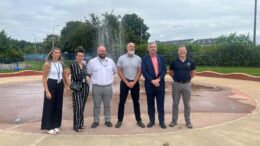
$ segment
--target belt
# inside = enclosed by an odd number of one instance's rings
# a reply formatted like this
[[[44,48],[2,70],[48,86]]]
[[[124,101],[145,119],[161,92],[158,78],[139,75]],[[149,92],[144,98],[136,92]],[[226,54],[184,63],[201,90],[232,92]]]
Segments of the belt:
[[[104,87],[111,86],[113,84],[103,85],[93,84],[93,86]]]
[[[48,81],[53,81],[58,82],[58,80],[56,79],[48,78],[47,81],[50,80]],[[63,82],[63,79],[61,79],[59,83]]]
[[[183,84],[190,83],[190,80],[186,81],[175,81],[175,82]]]
[[[134,80],[125,79],[129,82],[133,82]]]

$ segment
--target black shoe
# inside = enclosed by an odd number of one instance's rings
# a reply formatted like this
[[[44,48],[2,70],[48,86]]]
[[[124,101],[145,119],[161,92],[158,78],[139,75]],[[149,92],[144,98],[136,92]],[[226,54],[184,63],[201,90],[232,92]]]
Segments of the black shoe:
[[[82,130],[80,129],[74,129],[75,132],[82,132]]]
[[[186,124],[187,128],[192,129],[193,127],[191,123],[189,122],[187,123]]]
[[[177,125],[177,122],[172,122],[168,125],[171,127],[173,127]]]
[[[138,121],[137,124],[139,127],[144,128],[145,128],[145,126],[143,122],[142,121]]]
[[[105,122],[105,125],[108,127],[112,127],[113,125],[110,121],[109,122]]]
[[[166,129],[167,128],[165,123],[163,122],[159,124],[161,128]]]
[[[147,125],[148,129],[149,128],[153,127],[155,123],[150,121]]]
[[[115,128],[120,128],[122,124],[122,121],[118,121],[115,126]]]
[[[93,125],[92,123],[91,128],[95,128],[98,127],[99,123],[97,122],[93,122]]]

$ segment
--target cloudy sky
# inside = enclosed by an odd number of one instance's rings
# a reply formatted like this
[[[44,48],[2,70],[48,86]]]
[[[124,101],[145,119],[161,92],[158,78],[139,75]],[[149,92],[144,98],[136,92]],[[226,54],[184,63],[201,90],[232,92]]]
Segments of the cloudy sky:
[[[88,18],[90,13],[94,13],[99,15],[105,12],[110,12],[113,10],[115,15],[123,15],[127,13],[135,13],[141,17],[149,27],[149,31],[151,35],[150,41],[158,40],[162,41],[194,38],[195,39],[212,38],[220,36],[220,35],[234,32],[246,34],[249,33],[251,38],[253,33],[253,24],[254,0],[160,0],[156,1],[148,0],[123,0],[119,1],[113,0],[63,0],[59,1],[51,0],[0,0],[0,30],[5,30],[10,37],[21,40],[34,41],[35,36],[37,37],[37,41],[42,41],[47,35],[52,33],[52,27],[55,25],[60,25],[59,27],[55,27],[55,34],[59,34],[61,29],[65,26],[66,22],[72,20],[84,20],[84,16]],[[258,4],[257,44],[260,44],[260,12],[259,1]]]

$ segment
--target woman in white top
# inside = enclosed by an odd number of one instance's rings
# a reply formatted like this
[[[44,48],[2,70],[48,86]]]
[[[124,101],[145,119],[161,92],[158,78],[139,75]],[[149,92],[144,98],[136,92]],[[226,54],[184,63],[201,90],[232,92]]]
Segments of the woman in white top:
[[[65,76],[64,65],[61,60],[61,49],[56,47],[51,50],[46,59],[46,61],[43,67],[43,76],[42,80],[44,89],[44,98],[43,111],[41,129],[44,130],[48,130],[48,133],[52,135],[56,134],[62,131],[60,129],[62,118],[63,94],[64,89],[64,85],[66,85],[66,80]]]

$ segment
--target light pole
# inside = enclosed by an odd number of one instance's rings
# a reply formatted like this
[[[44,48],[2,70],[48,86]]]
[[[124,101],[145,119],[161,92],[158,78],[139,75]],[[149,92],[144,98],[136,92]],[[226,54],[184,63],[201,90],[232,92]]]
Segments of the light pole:
[[[53,31],[52,38],[53,36],[52,45],[52,49],[54,46],[54,28],[59,26],[61,25],[54,25],[53,27]]]
[[[35,47],[34,52],[36,55],[36,48],[37,50],[36,43],[36,35],[34,35],[35,37],[35,41],[34,45]]]
[[[256,46],[256,31],[257,17],[257,0],[255,0],[255,5],[254,18],[254,27],[253,40],[254,45]]]

